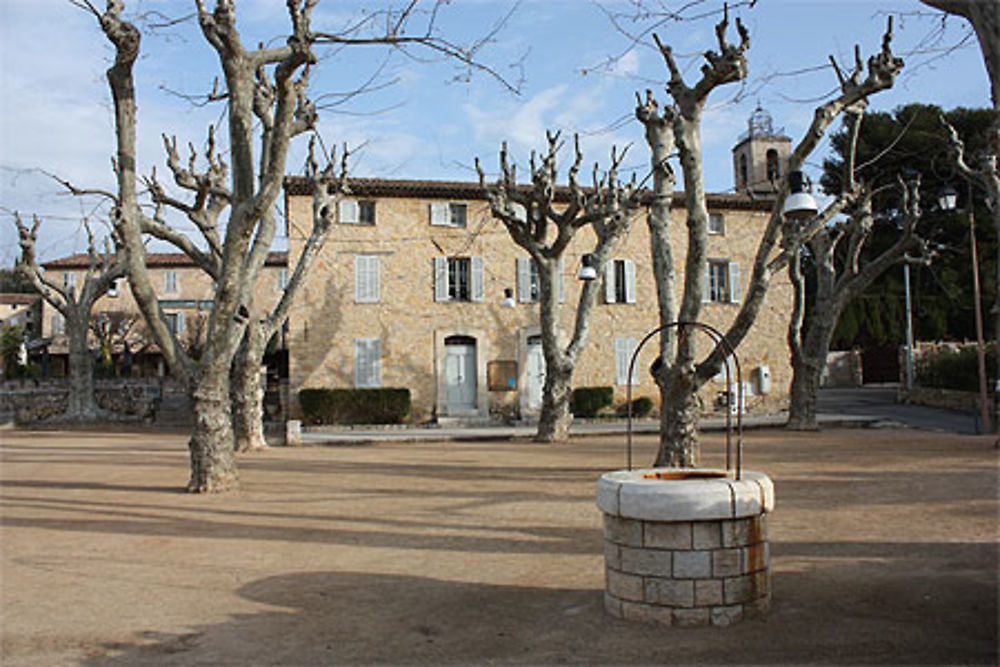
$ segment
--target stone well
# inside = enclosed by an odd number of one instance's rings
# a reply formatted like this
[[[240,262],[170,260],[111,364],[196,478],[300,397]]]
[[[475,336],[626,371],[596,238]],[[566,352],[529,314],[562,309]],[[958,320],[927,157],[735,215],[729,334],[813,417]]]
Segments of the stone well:
[[[751,616],[765,613],[770,603],[768,516],[774,505],[773,483],[765,474],[744,470],[738,480],[724,470],[704,469],[657,468],[605,473],[597,482],[597,504],[604,514],[606,591],[604,604],[611,615],[628,620],[652,621],[672,626],[725,626]]]

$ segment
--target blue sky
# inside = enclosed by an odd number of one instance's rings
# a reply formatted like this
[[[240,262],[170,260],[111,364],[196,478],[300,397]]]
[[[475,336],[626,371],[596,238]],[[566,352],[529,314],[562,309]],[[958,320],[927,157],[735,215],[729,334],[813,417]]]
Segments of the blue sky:
[[[454,65],[431,58],[407,59],[372,47],[325,54],[312,79],[313,96],[327,103],[376,73],[391,86],[323,111],[319,134],[327,145],[348,143],[354,152],[351,171],[357,176],[470,180],[477,155],[493,170],[501,141],[508,140],[513,157],[524,164],[531,150],[544,148],[546,128],[581,134],[586,163],[607,163],[611,146],[631,146],[626,166],[644,177],[649,162],[640,127],[632,118],[635,92],[651,87],[664,100],[665,66],[648,38],[635,47],[611,26],[606,13],[630,11],[634,3],[621,0],[454,0],[442,10],[438,29],[459,43],[476,38],[515,7],[505,27],[481,53],[482,60],[512,81],[524,78],[519,96],[480,72],[468,80]],[[79,220],[88,215],[99,234],[107,212],[98,201],[70,198],[39,170],[55,173],[82,186],[111,188],[112,114],[104,73],[112,53],[92,17],[64,0],[4,0],[0,5],[0,266],[10,266],[18,253],[12,211],[43,218],[39,251],[44,260],[83,250],[87,241]],[[865,57],[877,51],[888,13],[896,13],[894,51],[908,62],[895,88],[872,99],[872,109],[886,110],[914,101],[952,106],[988,106],[988,84],[978,47],[962,21],[949,18],[939,41],[933,38],[942,18],[914,0],[759,0],[753,9],[736,9],[751,32],[748,81],[718,89],[711,98],[703,129],[707,186],[714,192],[732,188],[730,149],[759,102],[781,127],[796,141],[810,122],[814,106],[833,92],[837,81],[827,63],[828,54],[849,65],[857,42]],[[218,62],[191,22],[146,36],[137,73],[140,111],[139,142],[141,171],[164,170],[160,133],[176,134],[180,144],[203,144],[208,124],[219,122],[224,110],[218,105],[197,108],[175,93],[197,94],[210,91]],[[679,56],[689,82],[696,80],[703,50],[715,47],[714,17],[665,24],[656,31]],[[287,23],[281,0],[236,0],[246,44],[281,36]],[[337,29],[369,7],[386,3],[322,0],[313,27]],[[174,16],[189,14],[194,3],[183,0],[135,0],[126,3],[131,15],[153,11]],[[306,140],[300,140],[288,164],[288,173],[301,173]],[[704,2],[695,12],[720,10],[722,3]],[[682,3],[662,0],[661,4],[675,8]],[[610,56],[619,56],[611,66],[602,66]],[[820,164],[823,149],[811,161]]]

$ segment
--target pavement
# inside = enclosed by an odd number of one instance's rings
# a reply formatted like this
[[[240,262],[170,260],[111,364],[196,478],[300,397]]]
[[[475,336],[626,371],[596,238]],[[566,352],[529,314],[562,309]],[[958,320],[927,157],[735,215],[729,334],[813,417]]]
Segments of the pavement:
[[[975,434],[977,424],[973,415],[955,411],[896,403],[897,384],[885,384],[860,387],[824,389],[820,391],[818,423],[821,429],[836,428],[902,427],[952,433]],[[301,436],[303,445],[361,445],[381,442],[476,441],[481,442],[529,439],[536,433],[536,425],[531,423],[509,425],[501,424],[475,425],[415,425],[374,427],[368,426],[303,426]],[[575,437],[590,436],[624,435],[627,431],[626,419],[607,420],[577,420],[571,425],[570,434]],[[744,415],[743,430],[782,427],[787,421],[787,411],[778,414]],[[699,427],[702,432],[724,431],[727,426],[725,416],[712,416],[701,420]],[[654,419],[633,420],[633,434],[658,433],[659,421]]]

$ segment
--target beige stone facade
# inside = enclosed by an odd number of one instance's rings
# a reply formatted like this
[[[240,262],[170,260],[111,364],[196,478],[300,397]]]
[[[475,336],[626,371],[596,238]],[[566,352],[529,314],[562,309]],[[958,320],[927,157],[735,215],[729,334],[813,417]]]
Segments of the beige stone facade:
[[[212,305],[213,289],[212,279],[183,253],[150,253],[147,257],[151,283],[156,291],[162,308],[181,341],[186,344],[197,344],[204,335]],[[256,287],[253,301],[248,306],[252,316],[261,315],[274,307],[282,292],[287,278],[287,257],[285,252],[270,252]],[[117,281],[113,288],[95,303],[92,312],[94,317],[109,316],[111,320],[133,319],[141,323],[142,318],[126,278]],[[78,292],[85,280],[89,259],[86,254],[76,254],[47,262],[43,266],[49,279],[64,286],[73,285]],[[67,352],[64,319],[58,311],[47,306],[42,317],[41,337],[49,340],[49,353],[60,354]],[[130,345],[140,346],[149,342],[144,335],[145,326],[136,326],[129,336]]]
[[[368,386],[410,388],[413,422],[450,417],[530,417],[538,411],[541,384],[538,305],[532,301],[530,269],[526,253],[512,242],[501,223],[493,219],[476,183],[357,179],[351,182],[352,199],[340,208],[340,218],[290,311],[288,340],[292,410],[295,415],[299,389]],[[600,301],[594,311],[589,340],[574,377],[574,386],[612,386],[618,403],[625,402],[627,359],[639,341],[659,324],[644,210],[633,220],[629,233],[611,254]],[[752,260],[771,205],[742,195],[715,195],[708,198],[713,220],[709,243],[710,275],[701,321],[724,329],[736,315],[750,276]],[[737,350],[749,395],[745,406],[752,411],[774,410],[786,400],[790,373],[785,338],[792,291],[784,275],[775,276],[755,327]],[[312,200],[308,181],[290,177],[286,182],[290,262],[297,257],[311,226]],[[568,249],[562,273],[565,300],[560,309],[564,331],[569,331],[581,288],[576,276],[582,255],[594,247],[589,230],[582,230]],[[656,403],[659,395],[647,369],[656,355],[654,342],[641,352],[633,397],[648,396]],[[687,244],[680,198],[675,208],[674,258],[683,258]],[[702,391],[707,411],[712,409],[727,387],[721,377]],[[505,291],[509,289],[516,305],[504,307]],[[703,352],[711,348],[709,339],[699,341]],[[682,280],[683,259],[677,271]]]

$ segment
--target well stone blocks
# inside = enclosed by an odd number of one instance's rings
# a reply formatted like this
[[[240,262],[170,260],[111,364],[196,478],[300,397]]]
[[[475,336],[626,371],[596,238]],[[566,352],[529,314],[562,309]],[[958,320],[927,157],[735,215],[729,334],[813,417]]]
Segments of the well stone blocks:
[[[683,499],[684,481],[641,480],[642,490],[637,495],[605,483],[601,508],[605,513],[606,610],[615,617],[682,627],[708,625],[725,626],[766,613],[770,603],[769,546],[767,540],[767,515],[775,504],[770,480],[759,473],[744,473],[742,481],[729,478],[714,480],[731,498],[729,515],[720,518],[716,500],[719,492],[703,480],[688,486],[694,497]],[[661,497],[673,508],[656,507],[656,485],[677,485]],[[629,483],[627,475],[611,473],[613,480],[623,486]],[[707,508],[708,520],[697,516],[696,506]],[[641,503],[633,504],[623,501],[630,496],[643,498]],[[701,496],[707,496],[710,502],[699,503]],[[643,475],[643,471],[632,471],[631,476]],[[641,516],[647,510],[650,517]]]

